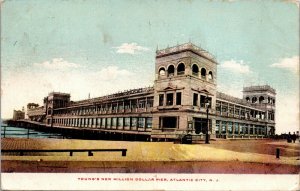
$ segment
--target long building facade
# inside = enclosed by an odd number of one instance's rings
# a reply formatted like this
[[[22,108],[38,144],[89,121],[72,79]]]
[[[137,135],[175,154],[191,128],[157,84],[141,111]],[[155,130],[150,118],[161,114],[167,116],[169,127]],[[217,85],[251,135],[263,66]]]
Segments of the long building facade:
[[[92,129],[97,131],[127,134],[145,135],[151,140],[179,139],[188,134],[202,140],[207,132],[211,138],[261,138],[271,136],[275,133],[275,110],[276,90],[267,85],[244,87],[242,99],[231,96],[217,91],[217,62],[211,54],[191,43],[181,45],[156,51],[155,68],[155,78],[153,87],[128,90],[110,95],[79,101],[70,101],[70,94],[53,92],[44,98],[44,105],[40,107],[31,103],[27,105],[27,114],[30,120],[41,122],[50,128],[55,127]]]

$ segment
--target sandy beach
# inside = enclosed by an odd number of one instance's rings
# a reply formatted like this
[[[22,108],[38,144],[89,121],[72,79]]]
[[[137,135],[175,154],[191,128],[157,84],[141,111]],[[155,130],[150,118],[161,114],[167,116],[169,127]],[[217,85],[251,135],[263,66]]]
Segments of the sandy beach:
[[[127,154],[124,158],[120,152],[94,152],[92,156],[88,156],[87,152],[75,153],[71,156],[67,153],[31,153],[24,156],[15,156],[17,153],[7,153],[10,155],[2,156],[2,171],[5,172],[123,172],[134,173],[141,172],[146,173],[156,173],[227,173],[266,174],[295,174],[299,173],[300,157],[300,147],[299,143],[286,143],[285,141],[263,140],[222,140],[212,141],[209,145],[201,143],[189,145],[175,144],[172,142],[139,142],[117,141],[89,140],[59,139],[29,139],[5,138],[1,140],[2,149],[127,149]],[[280,148],[280,159],[275,159],[276,148]]]

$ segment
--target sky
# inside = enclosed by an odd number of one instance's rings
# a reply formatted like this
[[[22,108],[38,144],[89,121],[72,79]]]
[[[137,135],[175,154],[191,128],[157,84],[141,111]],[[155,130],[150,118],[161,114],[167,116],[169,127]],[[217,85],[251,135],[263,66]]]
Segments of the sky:
[[[14,0],[1,0],[1,118],[11,118],[14,109],[19,109],[31,102],[42,104],[42,100],[49,92],[56,91],[71,93],[71,99],[75,101],[92,97],[96,97],[128,89],[152,86],[154,81],[155,51],[187,42],[191,42],[215,55],[218,64],[217,82],[219,91],[242,98],[242,87],[252,85],[262,85],[267,84],[276,89],[276,133],[282,133],[299,130],[299,1],[256,1],[220,0],[208,1],[185,0],[163,1],[151,0],[147,1],[129,0],[120,1],[114,0],[89,1],[81,0],[58,0],[44,1],[28,0],[24,1]]]

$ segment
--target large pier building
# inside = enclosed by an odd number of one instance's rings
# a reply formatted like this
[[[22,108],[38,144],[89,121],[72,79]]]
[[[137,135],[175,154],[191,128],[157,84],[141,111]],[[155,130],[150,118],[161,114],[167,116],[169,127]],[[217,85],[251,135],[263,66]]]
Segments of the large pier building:
[[[31,103],[27,106],[27,114],[30,120],[44,123],[48,128],[55,127],[93,129],[101,132],[137,135],[145,136],[147,139],[155,141],[170,139],[179,139],[186,134],[190,134],[202,140],[207,131],[211,138],[262,138],[275,134],[275,109],[276,91],[268,85],[244,87],[242,99],[231,96],[217,91],[217,62],[211,54],[191,43],[181,45],[156,51],[155,72],[155,78],[153,87],[128,90],[110,95],[78,101],[70,101],[70,94],[54,92],[45,97],[43,106]]]

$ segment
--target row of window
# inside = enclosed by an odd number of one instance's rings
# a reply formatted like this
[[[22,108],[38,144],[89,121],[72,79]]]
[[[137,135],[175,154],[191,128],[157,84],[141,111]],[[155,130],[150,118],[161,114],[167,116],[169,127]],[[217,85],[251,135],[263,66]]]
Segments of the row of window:
[[[229,114],[233,115],[237,115],[242,116],[247,119],[254,118],[260,119],[264,119],[266,118],[270,120],[274,120],[275,116],[274,117],[274,112],[269,111],[267,116],[265,112],[257,111],[258,110],[247,109],[243,107],[232,105],[234,104],[229,104],[225,102],[216,101],[216,111],[226,115]]]
[[[194,93],[193,96],[193,106],[199,106],[203,108],[207,107],[206,106],[207,103],[208,108],[211,108],[212,102],[212,98],[207,96],[202,95],[198,94],[199,93]],[[199,95],[200,95],[200,101],[198,101],[199,99]]]
[[[62,110],[56,110],[55,109],[54,114],[67,114],[80,115],[92,112],[96,113],[104,111],[114,111],[126,109],[145,108],[149,108],[153,107],[153,97],[146,98],[144,98],[137,100],[130,100],[122,102],[116,102],[107,104],[103,104],[94,106],[88,106],[75,108],[67,110],[66,109]]]
[[[260,98],[254,97],[252,97],[251,102],[252,103],[258,103],[256,102],[261,103],[267,103],[275,105],[275,99],[273,98],[268,97],[265,101],[265,98],[262,96],[258,97]],[[250,98],[248,97],[246,97],[246,101],[249,102],[250,102]]]
[[[175,105],[181,105],[181,98],[182,93],[181,92],[178,92],[174,93],[169,93],[163,94],[159,94],[159,106],[165,106],[163,105],[170,106],[174,105],[174,95],[176,95],[176,100]],[[165,99],[166,96],[166,101]]]
[[[152,117],[115,117],[111,118],[62,118],[53,119],[53,123],[59,125],[65,126],[82,127],[87,127],[104,128],[108,129],[112,127],[127,127],[148,128],[152,128]]]
[[[262,126],[259,126],[255,125],[255,126],[247,124],[234,122],[226,121],[221,121],[217,120],[216,122],[216,126],[215,130],[216,134],[227,134],[246,135],[265,135],[267,132],[266,127]]]
[[[202,69],[200,71],[199,68],[197,64],[193,64],[192,67],[192,75],[199,77],[199,72],[202,79],[206,79],[207,76],[209,81],[213,79],[213,75],[212,71],[206,72],[208,71],[204,68],[200,68]],[[175,74],[175,69],[174,65],[169,65],[166,71],[165,67],[160,67],[158,72],[159,74],[159,76],[163,76],[167,75],[168,77],[170,76],[174,76]],[[185,73],[185,67],[184,63],[180,63],[177,67],[177,75],[184,75]]]

